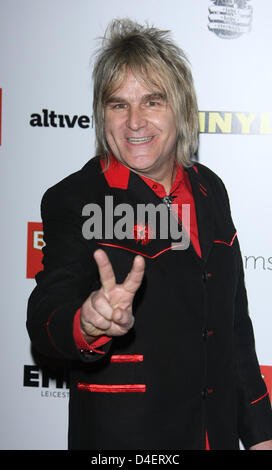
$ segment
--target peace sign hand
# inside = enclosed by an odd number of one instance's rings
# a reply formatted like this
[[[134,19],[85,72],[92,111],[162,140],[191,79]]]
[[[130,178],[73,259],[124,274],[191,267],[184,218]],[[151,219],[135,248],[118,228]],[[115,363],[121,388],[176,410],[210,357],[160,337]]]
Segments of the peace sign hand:
[[[139,255],[134,258],[133,265],[125,280],[122,284],[117,284],[112,266],[106,254],[103,250],[99,249],[94,252],[94,258],[97,264],[100,276],[101,286],[99,290],[93,292],[84,303],[81,310],[81,317],[80,321],[82,334],[87,342],[90,343],[95,340],[98,336],[104,335],[109,336],[120,336],[126,334],[132,327],[134,323],[134,317],[132,313],[132,305],[135,294],[142,282],[145,266],[144,259]]]

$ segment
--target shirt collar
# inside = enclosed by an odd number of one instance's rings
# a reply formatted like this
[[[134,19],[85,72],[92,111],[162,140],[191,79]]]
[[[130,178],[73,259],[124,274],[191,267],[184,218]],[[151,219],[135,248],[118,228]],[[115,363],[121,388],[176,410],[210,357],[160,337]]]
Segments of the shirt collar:
[[[110,187],[122,189],[127,189],[130,174],[130,170],[126,167],[114,157],[112,153],[110,155],[110,160],[108,169],[104,173],[105,177]],[[165,190],[163,186],[159,183],[149,178],[139,175],[143,179],[145,183],[161,197],[165,196]],[[176,164],[176,175],[170,192],[171,194],[177,190],[181,183],[184,183],[184,172],[183,167]],[[103,170],[106,166],[104,159],[100,158],[101,166]]]
[[[105,177],[109,186],[112,187],[122,189],[127,189],[129,180],[130,170],[119,162],[111,152],[110,157],[109,165],[108,169],[104,173]],[[106,166],[105,162],[103,158],[101,158],[100,162],[103,170]]]

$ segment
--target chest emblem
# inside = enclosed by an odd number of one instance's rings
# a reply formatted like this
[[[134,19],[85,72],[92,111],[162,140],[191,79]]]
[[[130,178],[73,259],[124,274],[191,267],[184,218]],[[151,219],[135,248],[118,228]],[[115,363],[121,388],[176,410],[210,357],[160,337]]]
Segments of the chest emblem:
[[[149,225],[145,224],[136,224],[134,227],[133,232],[134,240],[135,238],[136,243],[140,243],[141,245],[145,245],[151,242],[152,238],[154,237],[154,233],[152,229]]]

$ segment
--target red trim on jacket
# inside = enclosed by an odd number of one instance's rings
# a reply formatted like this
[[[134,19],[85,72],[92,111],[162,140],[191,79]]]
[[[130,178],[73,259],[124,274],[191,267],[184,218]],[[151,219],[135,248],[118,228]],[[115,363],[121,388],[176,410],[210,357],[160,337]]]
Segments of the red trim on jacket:
[[[132,354],[130,355],[112,355],[110,361],[112,363],[127,363],[134,362],[132,363],[139,362],[143,362],[143,355],[137,354]]]
[[[210,447],[209,443],[208,434],[206,430],[205,437],[205,450],[211,450]]]
[[[114,393],[141,392],[141,393],[146,391],[146,385],[144,384],[122,384],[114,385],[96,384],[82,383],[78,383],[77,386],[79,390],[87,391],[91,392]]]
[[[214,240],[214,243],[225,244],[229,246],[232,246],[237,235],[237,233],[236,231],[231,241],[229,242],[224,241],[220,240]]]
[[[175,245],[174,244],[162,250],[151,256],[135,250],[119,245],[118,245],[107,243],[98,242],[99,245],[104,246],[108,246],[121,249],[126,250],[150,259],[153,259],[170,250],[174,248],[178,248],[178,247],[182,246],[182,243],[179,243]]]
[[[264,398],[268,395],[268,390],[266,393],[257,399],[251,402],[250,404],[254,404],[258,402]]]

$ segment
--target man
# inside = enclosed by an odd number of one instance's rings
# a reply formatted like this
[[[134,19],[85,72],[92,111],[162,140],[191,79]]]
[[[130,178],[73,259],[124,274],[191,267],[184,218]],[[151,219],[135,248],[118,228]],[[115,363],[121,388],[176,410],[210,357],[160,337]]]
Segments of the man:
[[[94,110],[98,154],[80,170],[47,191],[42,202],[42,216],[44,227],[44,270],[36,276],[37,284],[29,300],[27,327],[34,346],[48,356],[73,359],[70,393],[69,449],[239,449],[239,438],[246,448],[272,449],[272,421],[270,401],[257,361],[243,278],[243,270],[237,235],[231,217],[227,194],[222,182],[212,171],[200,164],[191,162],[198,145],[198,111],[192,78],[184,54],[169,38],[168,33],[125,20],[112,22],[108,30],[94,67]],[[179,233],[171,231],[173,220],[178,221]],[[147,208],[144,218],[138,218],[138,208]],[[152,208],[157,211],[151,222],[148,216]]]

